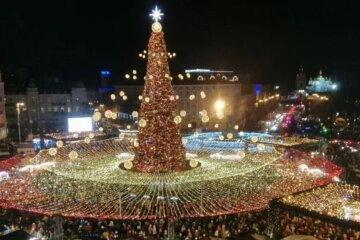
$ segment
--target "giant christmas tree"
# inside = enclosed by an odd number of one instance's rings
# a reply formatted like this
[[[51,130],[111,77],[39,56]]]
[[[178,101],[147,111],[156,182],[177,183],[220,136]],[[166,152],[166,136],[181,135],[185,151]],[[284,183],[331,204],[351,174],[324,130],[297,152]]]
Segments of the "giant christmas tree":
[[[161,17],[162,13],[156,8],[152,15],[155,20],[152,26],[152,31],[148,45],[148,58],[144,89],[142,97],[139,120],[138,145],[133,163],[136,171],[155,173],[177,171],[183,170],[186,166],[185,152],[180,131],[180,125],[181,119],[178,113],[176,98],[171,84],[171,80],[168,62],[168,56],[164,36],[161,25],[158,21]]]

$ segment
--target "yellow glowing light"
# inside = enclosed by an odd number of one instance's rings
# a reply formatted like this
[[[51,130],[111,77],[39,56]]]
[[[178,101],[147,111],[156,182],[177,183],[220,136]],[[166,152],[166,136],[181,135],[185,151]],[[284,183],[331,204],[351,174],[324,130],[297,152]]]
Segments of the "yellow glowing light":
[[[116,98],[115,94],[111,94],[110,96],[111,100],[115,100]]]
[[[189,97],[190,100],[194,100],[195,99],[195,95],[193,94],[192,93]]]
[[[169,97],[170,101],[174,101],[175,99],[175,97],[173,96],[171,96]]]
[[[101,132],[103,132],[103,127],[99,127],[99,129],[97,129]]]
[[[190,167],[193,168],[197,167],[198,163],[195,159],[191,159],[189,162]]]
[[[192,126],[192,124],[190,123],[188,123],[188,128],[191,128]]]
[[[59,148],[63,147],[64,144],[63,141],[59,140],[57,141],[56,142],[56,146]]]
[[[201,120],[204,124],[205,123],[209,122],[209,117],[206,115],[202,117]]]
[[[146,125],[147,124],[145,119],[140,119],[139,122],[139,126],[141,127],[145,127]]]
[[[216,123],[214,126],[214,128],[218,128],[219,126],[220,125]]]
[[[145,97],[145,101],[147,104],[150,100],[150,98],[149,97]]]
[[[239,128],[238,124],[237,126],[236,124],[234,127],[235,130],[238,130]]]
[[[119,135],[119,139],[122,140],[125,138],[125,134],[124,133],[120,133]]]
[[[180,112],[180,116],[183,117],[187,116],[186,115],[186,111],[185,110],[181,110]]]
[[[125,95],[125,92],[124,91],[120,91],[119,94],[121,97]]]
[[[127,125],[126,127],[127,129],[131,129],[131,125]]]
[[[132,70],[132,73],[136,75],[137,74],[137,70],[133,69],[135,70]]]
[[[89,133],[89,138],[92,139],[95,137],[94,133]]]
[[[132,161],[126,161],[124,164],[124,168],[128,170],[132,169],[133,165]]]
[[[113,112],[111,115],[111,117],[113,120],[117,119],[117,113]]]
[[[232,139],[233,138],[233,134],[231,133],[227,133],[226,137],[229,139]]]
[[[129,74],[125,74],[125,78],[128,79],[130,78],[130,75]]]
[[[57,149],[55,148],[50,148],[49,151],[48,151],[51,156],[53,156],[57,154]]]
[[[126,101],[128,97],[125,95],[122,97],[124,101]]]
[[[69,154],[69,158],[72,160],[74,160],[78,158],[78,153],[75,151],[71,151]]]
[[[214,105],[216,111],[221,111],[223,110],[225,106],[225,102],[224,101],[219,99],[219,100],[216,101]]]
[[[224,136],[221,135],[219,138],[219,140],[223,141],[224,140]]]
[[[90,143],[91,139],[89,137],[85,137],[84,142],[86,143]]]
[[[101,118],[101,113],[99,112],[95,112],[92,117],[92,120],[95,121],[95,122],[100,120]]]
[[[133,111],[132,114],[133,117],[136,118],[137,118],[139,114],[138,113],[137,111]]]
[[[181,116],[177,116],[174,118],[174,122],[177,124],[180,124],[182,120]]]
[[[142,100],[143,98],[140,94],[138,97],[139,100]]]

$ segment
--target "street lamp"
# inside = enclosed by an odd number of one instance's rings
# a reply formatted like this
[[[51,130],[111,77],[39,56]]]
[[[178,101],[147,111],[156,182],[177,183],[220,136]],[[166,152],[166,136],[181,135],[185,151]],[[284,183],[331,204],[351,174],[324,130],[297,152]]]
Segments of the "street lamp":
[[[21,143],[21,135],[20,120],[20,108],[25,106],[26,105],[22,102],[17,102],[19,103],[16,103],[17,116],[18,126],[18,133],[19,143]]]

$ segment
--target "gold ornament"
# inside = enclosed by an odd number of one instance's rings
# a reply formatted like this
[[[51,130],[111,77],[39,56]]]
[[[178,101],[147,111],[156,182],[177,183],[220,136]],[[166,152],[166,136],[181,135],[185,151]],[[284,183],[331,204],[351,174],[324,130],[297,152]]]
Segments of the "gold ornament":
[[[101,113],[97,111],[97,112],[94,113],[92,117],[92,120],[96,122],[100,120],[101,118]]]
[[[140,119],[138,125],[139,123],[139,127],[145,127],[146,125],[147,124],[145,119]]]
[[[133,111],[132,114],[133,117],[136,118],[138,117],[138,112],[137,111]]]
[[[183,117],[185,117],[187,113],[186,112],[185,110],[181,110],[180,112],[180,116]]]
[[[132,161],[126,161],[124,164],[124,168],[128,170],[132,169],[133,165]]]
[[[59,148],[63,147],[64,143],[63,145],[63,141],[59,140],[57,141],[56,142],[56,146]]]
[[[86,143],[90,143],[91,140],[90,137],[85,137],[84,142]]]
[[[155,22],[151,25],[153,26],[151,27],[153,32],[161,32],[162,31],[162,27],[160,23],[159,22]]]
[[[183,119],[179,116],[177,116],[174,118],[174,122],[177,124],[180,124],[182,120]]]
[[[226,137],[229,139],[232,139],[233,138],[233,134],[231,133],[227,133]]]
[[[50,148],[49,151],[48,151],[51,156],[53,156],[57,154],[57,149],[55,148]]]
[[[198,163],[198,161],[194,159],[191,159],[189,162],[190,167],[193,168],[197,167]]]
[[[72,160],[74,160],[78,158],[78,153],[75,151],[71,151],[69,154],[69,158]]]

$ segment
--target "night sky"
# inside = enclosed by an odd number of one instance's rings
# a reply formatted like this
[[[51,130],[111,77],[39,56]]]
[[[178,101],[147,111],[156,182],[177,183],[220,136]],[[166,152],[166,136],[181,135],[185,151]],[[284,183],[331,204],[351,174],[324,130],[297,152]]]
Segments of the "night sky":
[[[177,53],[177,57],[170,62],[171,71],[175,74],[188,68],[207,68],[233,70],[239,73],[250,73],[254,81],[268,83],[278,83],[284,86],[292,86],[299,66],[303,66],[308,77],[316,76],[321,68],[325,75],[333,77],[344,86],[356,86],[360,72],[360,19],[356,1],[317,1],[313,0],[291,1],[200,1],[188,0],[154,1],[44,1],[9,1],[1,2],[0,13],[0,66],[4,73],[13,68],[27,68],[28,78],[51,76],[59,77],[63,82],[82,81],[88,86],[96,86],[98,73],[102,69],[112,70],[112,83],[122,83],[124,75],[134,69],[145,71],[145,61],[138,59],[138,53],[146,48],[150,33],[152,20],[148,15],[153,7],[157,4],[165,14],[162,23],[169,51]]]

